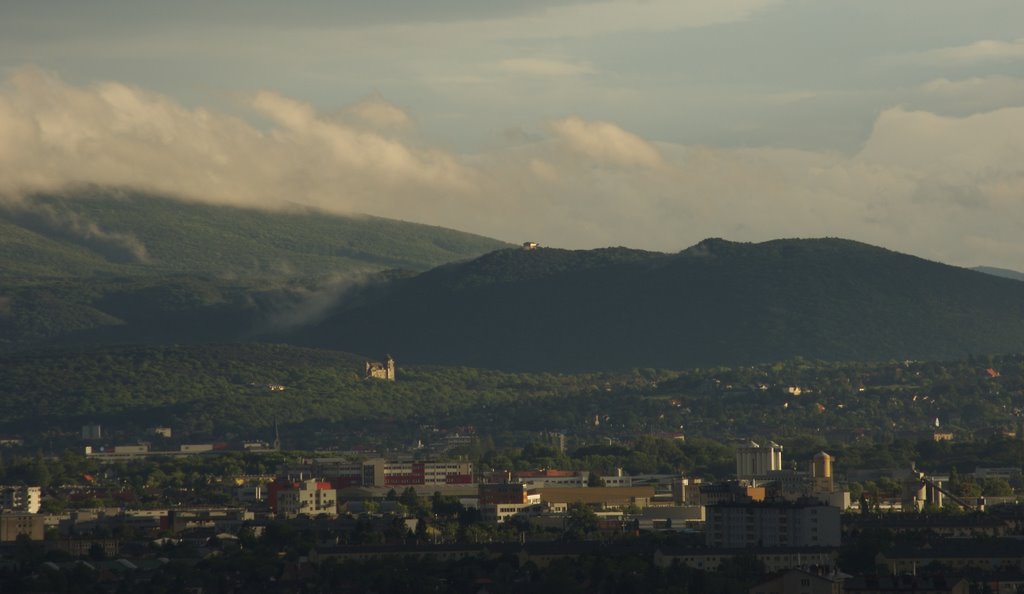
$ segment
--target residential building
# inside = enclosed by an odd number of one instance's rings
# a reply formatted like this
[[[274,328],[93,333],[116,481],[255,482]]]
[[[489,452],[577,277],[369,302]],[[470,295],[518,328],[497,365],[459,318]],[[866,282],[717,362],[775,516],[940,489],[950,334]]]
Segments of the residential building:
[[[281,490],[276,493],[276,512],[286,518],[293,518],[303,515],[314,517],[325,514],[332,516],[337,515],[337,503],[336,490],[332,488],[328,482],[312,480],[306,480],[295,486]]]
[[[798,502],[742,502],[722,503],[706,507],[706,541],[708,546],[728,548],[767,547],[839,547],[841,538],[840,521],[840,510],[836,507],[825,505],[815,499]]]
[[[519,516],[529,517],[541,515],[547,513],[564,513],[565,505],[550,506],[541,502],[538,494],[528,495],[526,503],[502,503],[480,504],[481,521],[493,523],[502,523],[512,517]]]
[[[924,567],[934,564],[940,564],[956,571],[979,570],[987,572],[1007,570],[1024,571],[1024,542],[1014,538],[997,538],[986,537],[974,539],[958,538],[932,542],[925,546],[897,546],[876,555],[876,564],[883,566],[892,574],[911,574]]]
[[[844,581],[844,592],[848,594],[894,594],[902,592],[918,594],[969,594],[971,590],[969,581],[961,577],[950,577],[939,575],[900,575],[856,576]]]
[[[810,547],[760,548],[745,550],[714,548],[666,548],[657,550],[654,555],[654,564],[659,567],[666,568],[678,563],[687,567],[707,571],[717,570],[722,563],[741,555],[753,554],[765,567],[767,572],[777,572],[792,568],[812,566],[831,567],[836,563],[838,548]]]
[[[24,512],[0,512],[0,542],[15,542],[20,534],[28,535],[31,540],[40,541],[44,538],[45,517],[42,515]]]
[[[800,569],[793,568],[768,577],[749,589],[749,594],[843,594],[843,580],[839,574],[829,574],[823,575]]]
[[[0,488],[0,509],[10,511],[33,513],[38,513],[41,506],[41,488],[37,486],[11,485],[2,485]]]

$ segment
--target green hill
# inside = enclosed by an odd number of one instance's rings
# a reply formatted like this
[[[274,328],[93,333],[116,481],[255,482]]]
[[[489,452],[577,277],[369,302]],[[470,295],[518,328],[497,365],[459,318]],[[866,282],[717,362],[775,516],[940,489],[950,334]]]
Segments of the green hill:
[[[186,274],[225,277],[292,276],[346,274],[393,269],[423,270],[451,261],[473,257],[507,245],[495,240],[443,228],[366,216],[341,216],[298,206],[286,211],[268,211],[183,202],[164,197],[108,190],[95,190],[71,195],[36,195],[17,206],[0,207],[0,278],[18,282],[28,277],[64,277]]]
[[[527,370],[576,370],[645,367],[679,368],[775,361],[796,357],[831,360],[872,360],[949,357],[1024,350],[1024,286],[1017,282],[840,239],[782,240],[743,245],[714,238],[677,254],[659,254],[621,248],[587,251],[505,249],[468,262],[447,265],[392,284],[388,292],[342,305],[321,323],[289,337],[297,343],[361,352],[391,352],[399,361]]]
[[[247,340],[266,329],[314,317],[318,308],[352,284],[370,282],[388,270],[421,271],[443,263],[470,258],[506,245],[491,239],[442,228],[371,217],[345,217],[297,207],[283,213],[183,202],[163,197],[111,190],[91,190],[69,195],[35,195],[16,205],[0,205],[0,351],[52,344],[137,343],[157,344]]]

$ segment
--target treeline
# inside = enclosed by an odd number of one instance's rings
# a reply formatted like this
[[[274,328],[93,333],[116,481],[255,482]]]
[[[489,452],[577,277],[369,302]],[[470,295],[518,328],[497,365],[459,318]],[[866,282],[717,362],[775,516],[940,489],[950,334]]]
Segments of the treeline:
[[[113,347],[83,351],[45,351],[0,356],[0,434],[22,436],[33,450],[78,443],[82,424],[101,423],[108,444],[147,438],[160,448],[200,440],[271,439],[275,420],[287,448],[350,447],[408,447],[420,440],[428,446],[450,432],[470,431],[500,447],[523,447],[545,433],[560,433],[571,447],[632,444],[639,436],[682,437],[696,445],[701,437],[724,443],[737,438],[793,444],[791,450],[838,449],[861,442],[888,445],[859,454],[858,466],[895,467],[912,460],[957,456],[939,443],[935,454],[916,452],[908,459],[906,444],[932,440],[934,431],[951,434],[955,443],[986,443],[991,437],[1018,435],[1024,412],[1024,356],[1012,355],[945,362],[829,363],[798,359],[771,365],[680,371],[637,369],[621,373],[558,374],[505,372],[467,368],[403,366],[399,357],[398,382],[362,380],[362,356],[277,345],[237,345],[173,347]],[[174,440],[144,437],[146,427],[171,426]],[[472,453],[481,457],[489,448],[485,442]],[[1005,459],[1006,451],[992,451],[990,459]]]

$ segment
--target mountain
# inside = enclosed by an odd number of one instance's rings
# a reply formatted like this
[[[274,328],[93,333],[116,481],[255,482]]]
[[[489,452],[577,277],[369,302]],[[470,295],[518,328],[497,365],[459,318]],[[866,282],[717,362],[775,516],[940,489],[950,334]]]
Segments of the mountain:
[[[107,189],[96,189],[65,195],[35,195],[18,202],[0,202],[0,352],[43,346],[124,343],[162,344],[250,340],[265,330],[316,318],[318,311],[349,286],[422,271],[443,263],[467,259],[507,245],[496,240],[442,228],[366,216],[340,216],[301,207],[275,212],[184,202],[165,197]]]
[[[1017,271],[1008,269],[985,266],[977,266],[972,268],[972,270],[1004,278],[1020,281],[1024,281],[1024,273]]]
[[[297,206],[284,211],[266,211],[179,201],[170,198],[116,190],[90,190],[64,195],[36,195],[15,203],[0,203],[0,279],[10,282],[39,277],[53,278],[109,276],[206,275],[224,278],[256,277],[347,275],[390,269],[421,271],[450,261],[470,258],[508,245],[488,238],[443,228],[367,216],[343,216]]]
[[[286,337],[296,343],[364,353],[392,353],[398,361],[526,370],[568,371],[652,367],[678,368],[776,361],[794,357],[831,360],[869,360],[935,358],[1024,350],[1024,284],[841,239],[781,240],[755,244],[709,239],[675,255],[616,248],[588,251],[505,249],[465,262],[445,265],[344,301],[320,323]]]

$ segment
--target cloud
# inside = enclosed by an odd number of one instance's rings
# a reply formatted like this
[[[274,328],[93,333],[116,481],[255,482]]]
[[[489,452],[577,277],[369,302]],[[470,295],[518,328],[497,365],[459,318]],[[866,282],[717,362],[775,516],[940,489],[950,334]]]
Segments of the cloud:
[[[19,200],[0,202],[0,208],[7,210],[10,218],[27,228],[43,235],[59,237],[84,246],[113,261],[130,262],[148,262],[149,256],[146,247],[136,236],[130,233],[107,231],[95,223],[72,211],[60,211],[47,204],[28,204]]]
[[[408,113],[397,106],[379,97],[364,100],[345,109],[343,113],[348,114],[373,128],[386,130],[391,129],[401,130],[410,128],[414,126],[413,118]]]
[[[364,132],[319,117],[311,105],[268,91],[261,91],[253,97],[251,107],[281,125],[272,136],[275,141],[290,146],[317,150],[317,160],[328,159],[338,166],[351,168],[353,173],[362,175],[368,172],[377,175],[368,176],[373,180],[391,184],[407,182],[457,190],[466,185],[466,172],[452,155],[438,150],[415,150],[399,141],[373,133]]]
[[[502,60],[498,65],[499,70],[513,74],[543,77],[558,77],[577,76],[593,72],[592,68],[588,65],[575,64],[557,60],[528,58]]]
[[[978,181],[1000,174],[1024,171],[1021,160],[1024,155],[1024,135],[1019,133],[1024,127],[1024,107],[1002,109],[961,118],[946,117],[923,111],[907,111],[901,108],[888,109],[879,115],[871,135],[858,156],[862,160],[891,167],[900,167],[931,179],[961,185],[974,184]]]
[[[945,78],[934,79],[922,85],[912,93],[911,102],[920,108],[955,115],[967,115],[1006,107],[1024,105],[1024,79],[1005,76],[990,76],[988,77],[973,77],[956,80]]]
[[[1000,61],[1015,61],[1024,59],[1024,37],[1009,41],[995,40],[980,40],[966,45],[938,48],[902,55],[903,60],[916,63],[931,64],[954,64],[958,65]]]
[[[761,10],[780,4],[780,0],[722,0],[715,2],[700,0],[607,0],[596,2],[585,2],[554,6],[509,18],[475,24],[476,30],[491,35],[519,37],[578,37],[628,31],[667,31],[677,29],[703,27],[742,20]]]
[[[128,186],[219,203],[273,207],[295,199],[338,211],[364,212],[389,207],[389,199],[404,195],[458,194],[471,186],[471,172],[460,165],[456,156],[440,149],[413,147],[382,132],[358,128],[321,116],[308,104],[266,90],[253,95],[248,106],[271,121],[272,127],[265,131],[238,117],[200,108],[188,109],[165,96],[111,81],[78,88],[35,68],[16,70],[0,93],[0,193],[52,189],[78,184]],[[364,105],[353,108],[356,114],[379,116],[386,108]]]
[[[628,132],[611,122],[591,122],[578,117],[570,117],[552,122],[551,127],[560,140],[571,150],[604,163],[628,166],[656,167],[662,164],[662,159],[656,148],[638,136]]]
[[[537,125],[544,134],[522,132],[475,154],[456,154],[432,145],[405,122],[413,117],[377,97],[326,116],[307,103],[270,91],[253,93],[239,115],[183,106],[169,97],[114,82],[75,86],[36,69],[16,71],[0,89],[0,195],[88,184],[130,187],[175,195],[185,199],[272,209],[303,203],[342,213],[363,213],[458,228],[511,241],[533,240],[564,247],[619,245],[673,251],[712,235],[746,241],[799,236],[844,236],[943,261],[1019,268],[1024,252],[1024,136],[1024,107],[1005,108],[959,117],[897,106],[880,112],[862,148],[854,154],[762,147],[736,149],[656,142],[610,122],[572,115]],[[144,247],[85,224],[65,221],[51,224],[90,241],[144,257]],[[946,83],[934,83],[931,94],[944,93]]]

